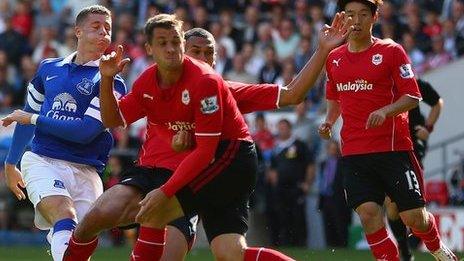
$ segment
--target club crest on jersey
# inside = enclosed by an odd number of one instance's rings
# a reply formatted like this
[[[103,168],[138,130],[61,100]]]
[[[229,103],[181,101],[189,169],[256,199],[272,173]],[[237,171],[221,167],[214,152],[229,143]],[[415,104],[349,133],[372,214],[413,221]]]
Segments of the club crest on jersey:
[[[92,92],[94,84],[95,83],[91,81],[86,78],[83,78],[81,82],[76,85],[77,90],[82,94],[85,95],[90,95]]]
[[[378,65],[382,63],[383,59],[383,55],[379,54],[376,54],[372,56],[372,62],[374,65]]]
[[[190,99],[189,92],[186,88],[182,93],[182,102],[184,105],[188,105],[190,103]]]
[[[217,96],[212,96],[201,100],[200,102],[201,106],[201,112],[204,114],[211,114],[219,110],[219,106],[217,102]]]
[[[54,180],[54,184],[53,186],[57,188],[64,189],[65,189],[64,183],[60,180]]]
[[[405,79],[409,79],[414,77],[414,72],[413,72],[411,64],[404,64],[402,65],[401,65],[399,69],[400,69],[400,76]]]

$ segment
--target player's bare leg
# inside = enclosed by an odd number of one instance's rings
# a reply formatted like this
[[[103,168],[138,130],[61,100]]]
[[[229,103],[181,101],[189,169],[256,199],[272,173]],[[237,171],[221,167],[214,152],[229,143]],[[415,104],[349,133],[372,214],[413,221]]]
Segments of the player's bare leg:
[[[180,261],[184,260],[187,253],[189,249],[189,246],[185,236],[180,230],[173,226],[168,225],[167,228],[166,242],[163,253],[160,260],[163,261]]]
[[[97,245],[98,241],[97,236],[101,231],[115,227],[134,223],[135,216],[139,209],[138,203],[142,197],[140,191],[134,187],[122,185],[115,185],[100,196],[95,203],[76,228],[74,232],[68,248],[65,255],[64,260],[86,260],[91,256]]]
[[[155,260],[159,260],[163,254],[166,240],[166,227],[168,223],[185,215],[176,197],[175,196],[162,203],[156,208],[151,208],[156,211],[151,211],[147,214],[141,215],[140,214],[136,217],[136,221],[141,225],[138,238],[130,257],[130,260],[136,261]],[[142,210],[139,212],[143,212],[143,208]]]
[[[366,202],[357,207],[356,211],[361,221],[368,242],[372,252],[376,259],[381,259],[391,261],[399,261],[399,255],[397,247],[388,234],[383,219],[383,212],[381,206],[374,202]]]
[[[71,197],[63,196],[54,195],[56,196],[49,196],[42,199],[37,205],[37,209],[47,222],[53,225],[53,233],[50,241],[51,249],[51,253],[54,260],[61,260],[65,251],[73,230],[76,224],[76,213]]]
[[[408,239],[408,231],[406,226],[401,219],[399,213],[397,205],[388,197],[386,197],[384,203],[385,208],[389,225],[392,232],[397,242],[400,253],[401,259],[403,261],[409,261],[414,260],[409,244]]]
[[[444,245],[440,238],[436,224],[433,215],[426,210],[424,206],[423,208],[418,208],[404,211],[400,212],[400,216],[406,226],[410,227],[414,235],[418,237],[423,241],[427,248],[431,253],[437,260],[448,261],[453,261],[458,259],[453,252]]]

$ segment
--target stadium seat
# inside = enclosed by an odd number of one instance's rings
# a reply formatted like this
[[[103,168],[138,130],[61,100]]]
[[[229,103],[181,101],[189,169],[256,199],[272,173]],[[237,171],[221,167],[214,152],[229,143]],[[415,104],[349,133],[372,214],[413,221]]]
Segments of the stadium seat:
[[[426,193],[426,199],[428,203],[433,202],[437,203],[438,205],[443,206],[447,205],[449,200],[449,193],[447,183],[444,181],[430,181],[426,183],[425,189]]]

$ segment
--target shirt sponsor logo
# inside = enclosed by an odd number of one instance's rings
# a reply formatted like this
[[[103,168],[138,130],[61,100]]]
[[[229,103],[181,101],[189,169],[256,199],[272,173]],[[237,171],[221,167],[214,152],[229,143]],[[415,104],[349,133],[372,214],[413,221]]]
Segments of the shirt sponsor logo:
[[[342,91],[352,91],[356,92],[361,91],[369,91],[373,89],[373,84],[369,83],[365,80],[361,79],[359,79],[354,82],[355,83],[349,82],[345,84],[343,83],[339,83],[335,86],[337,87],[337,91],[341,92]]]
[[[378,65],[382,63],[383,59],[383,55],[379,54],[376,54],[372,56],[372,62],[374,65]]]
[[[77,90],[82,94],[85,95],[90,95],[92,92],[94,84],[95,83],[91,81],[86,78],[83,78],[81,82],[76,85]]]
[[[219,106],[217,102],[217,96],[213,96],[200,100],[201,107],[200,109],[203,114],[212,114],[217,111],[219,110]]]
[[[400,76],[405,79],[409,79],[414,77],[414,72],[413,72],[411,64],[404,64],[402,65],[401,65],[399,69],[400,69]]]
[[[180,121],[176,121],[174,122],[170,122],[166,123],[167,126],[169,130],[178,131],[187,131],[194,130],[195,128],[195,123],[186,122]]]
[[[76,100],[68,93],[60,93],[54,98],[51,110],[49,110],[46,114],[47,117],[50,117],[55,119],[64,120],[74,120],[79,118],[77,117],[70,116],[62,114],[74,114],[77,112],[78,106]]]
[[[186,88],[182,93],[182,102],[184,105],[188,105],[190,103],[190,99],[189,92]]]
[[[60,180],[54,180],[54,184],[53,186],[57,188],[64,189],[65,189],[65,187],[64,183]]]

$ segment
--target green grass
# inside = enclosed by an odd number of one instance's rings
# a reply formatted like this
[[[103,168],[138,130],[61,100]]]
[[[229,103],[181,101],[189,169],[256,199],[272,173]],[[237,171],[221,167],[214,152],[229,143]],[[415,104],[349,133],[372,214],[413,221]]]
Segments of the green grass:
[[[286,254],[291,256],[297,260],[313,260],[317,261],[346,260],[346,261],[373,260],[373,259],[369,251],[364,251],[340,249],[320,251],[316,251],[298,248],[299,249],[283,249],[282,251]],[[47,253],[47,249],[38,247],[18,247],[0,247],[0,260],[5,261],[30,261],[51,260],[51,257]],[[122,248],[100,248],[96,253],[92,259],[92,261],[104,261],[108,260],[115,261],[127,261],[131,249],[124,247]],[[194,249],[189,255],[186,260],[189,261],[204,261],[213,260],[210,251],[207,249]],[[415,253],[416,260],[421,261],[432,261],[433,259],[428,253]]]

